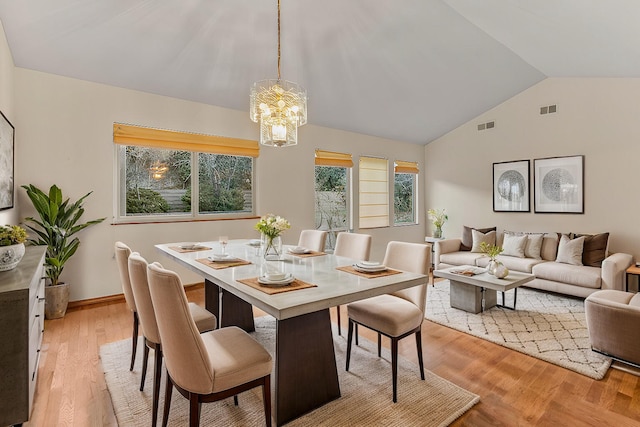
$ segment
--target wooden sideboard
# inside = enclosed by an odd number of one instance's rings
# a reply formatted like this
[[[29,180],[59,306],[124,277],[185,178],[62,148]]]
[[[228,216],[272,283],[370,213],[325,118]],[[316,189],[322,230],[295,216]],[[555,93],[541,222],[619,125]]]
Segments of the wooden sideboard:
[[[0,273],[0,426],[20,424],[27,421],[30,417],[32,404],[37,378],[39,358],[44,328],[44,260],[46,247],[42,246],[27,247],[24,257],[15,269]]]

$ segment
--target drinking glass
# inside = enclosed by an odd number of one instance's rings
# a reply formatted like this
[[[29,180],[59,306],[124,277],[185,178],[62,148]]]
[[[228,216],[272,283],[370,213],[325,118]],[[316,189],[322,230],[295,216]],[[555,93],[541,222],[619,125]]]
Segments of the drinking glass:
[[[228,236],[219,236],[219,242],[221,246],[223,255],[226,255],[226,247],[228,243]]]

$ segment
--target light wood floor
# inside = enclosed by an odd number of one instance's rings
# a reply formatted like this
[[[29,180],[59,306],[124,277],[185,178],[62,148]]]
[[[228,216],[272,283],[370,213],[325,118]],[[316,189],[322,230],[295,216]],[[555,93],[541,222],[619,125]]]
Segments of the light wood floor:
[[[573,372],[454,330],[426,321],[422,331],[425,368],[456,384],[481,396],[481,402],[455,422],[453,426],[640,426],[640,377],[611,368],[603,380],[597,381]],[[79,308],[69,311],[65,318],[46,322],[37,389],[30,426],[117,426],[97,350],[103,344],[131,337],[131,315],[124,302]],[[404,357],[417,363],[415,341],[408,338],[401,341],[400,351]],[[187,292],[189,299],[203,305],[204,289],[195,287]],[[419,375],[417,372],[400,372],[400,375]],[[346,322],[346,310],[341,319]],[[402,399],[401,388],[398,399]],[[375,339],[370,333],[368,338]]]

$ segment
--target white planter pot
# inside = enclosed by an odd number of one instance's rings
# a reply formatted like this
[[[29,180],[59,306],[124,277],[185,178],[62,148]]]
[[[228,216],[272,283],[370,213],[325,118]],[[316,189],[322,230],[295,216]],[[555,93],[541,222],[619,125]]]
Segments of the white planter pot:
[[[25,253],[25,247],[24,243],[21,243],[13,245],[5,246],[0,246],[0,271],[7,271],[12,269],[16,267],[19,263],[23,257]]]

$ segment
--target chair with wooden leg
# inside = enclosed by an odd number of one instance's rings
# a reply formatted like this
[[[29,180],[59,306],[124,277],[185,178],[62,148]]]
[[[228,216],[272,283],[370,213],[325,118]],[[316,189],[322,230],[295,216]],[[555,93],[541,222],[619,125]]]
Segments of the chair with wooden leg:
[[[266,350],[243,330],[234,326],[222,328],[199,334],[194,321],[189,312],[185,292],[179,277],[176,273],[165,269],[156,262],[148,266],[149,287],[159,330],[167,373],[163,426],[167,424],[173,387],[189,400],[190,426],[199,426],[201,403],[216,401],[233,396],[261,385],[266,425],[271,427],[271,401],[270,376],[273,365],[272,358]]]
[[[130,365],[130,371],[132,371],[134,366],[137,349],[137,345],[139,330],[139,320],[134,296],[132,291],[128,268],[128,258],[131,253],[131,249],[127,245],[119,241],[115,243],[115,256],[118,267],[121,283],[127,307],[132,313],[133,320],[132,349],[132,353]]]
[[[154,349],[154,374],[152,408],[152,426],[156,427],[159,402],[160,383],[162,362],[162,347],[154,309],[149,290],[147,274],[148,262],[135,251],[129,257],[128,266],[133,293],[137,303],[138,312],[145,343],[142,373],[140,387],[140,391],[143,391],[147,372],[147,363],[150,349]],[[217,324],[217,319],[212,313],[194,303],[189,303],[188,308],[199,332],[214,330]]]
[[[415,335],[421,379],[425,380],[422,353],[421,326],[424,318],[428,277],[425,277],[425,284],[388,294],[374,297],[348,304],[347,309],[349,321],[346,362],[346,370],[349,370],[353,331],[355,325],[361,325],[378,332],[378,356],[381,357],[381,334],[391,339],[393,402],[397,402],[397,375],[398,341],[403,338],[411,335]],[[429,245],[393,241],[388,244],[383,264],[390,268],[427,275],[430,265],[431,249]]]
[[[299,237],[298,246],[317,252],[323,252],[325,249],[326,238],[328,233],[322,230],[302,230]]]
[[[354,233],[340,232],[337,236],[334,251],[334,255],[355,259],[361,261],[368,261],[370,256],[370,251],[372,239],[372,235]],[[338,304],[336,308],[337,312],[338,334],[341,335],[341,318],[340,314],[341,308]]]

